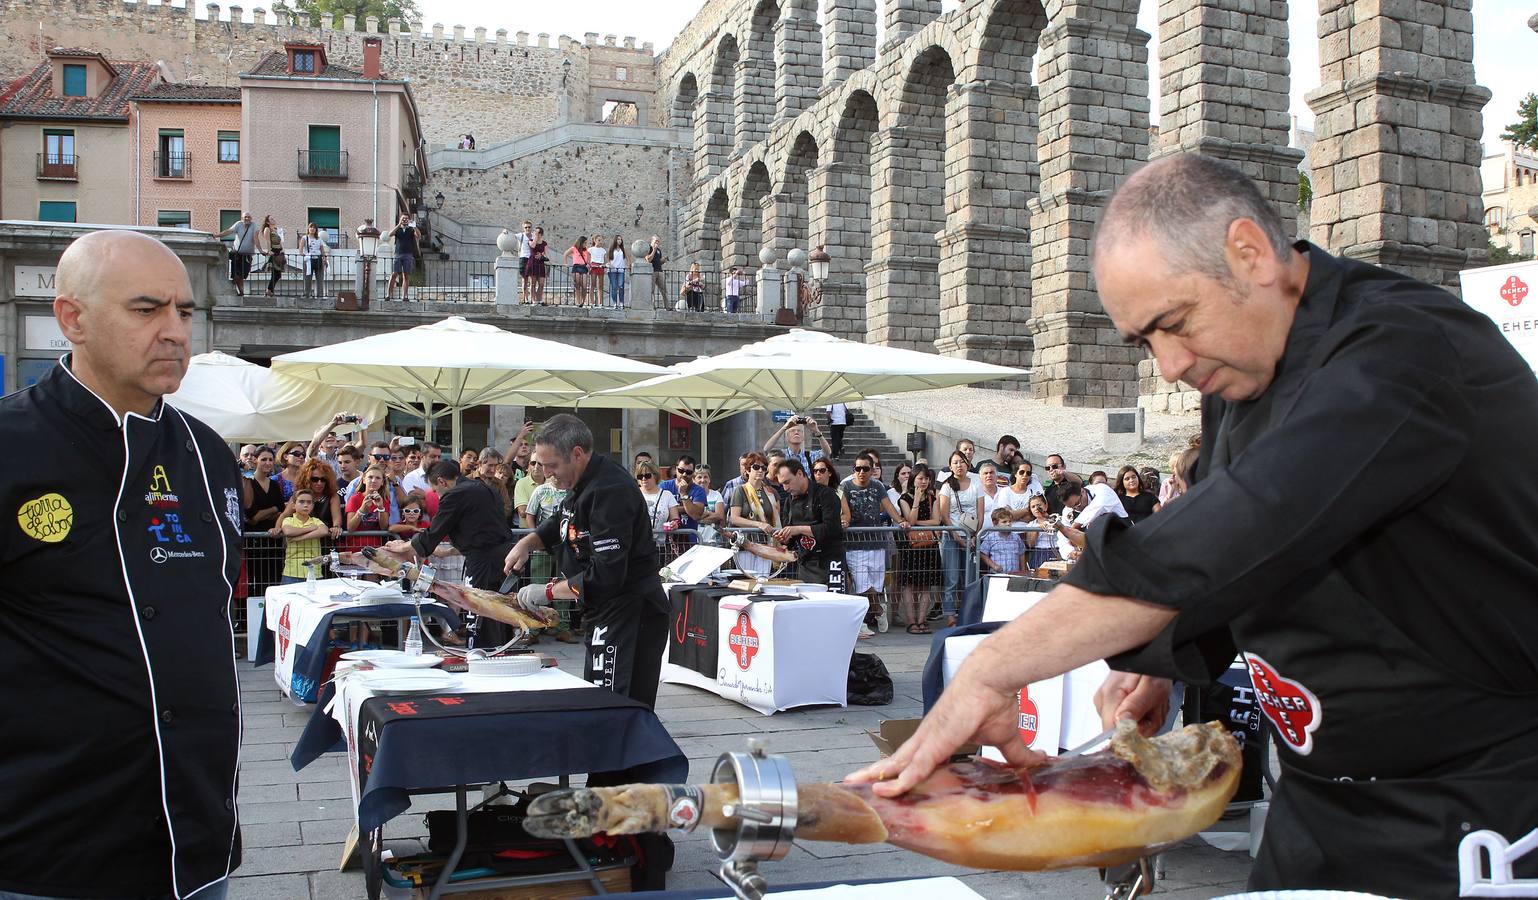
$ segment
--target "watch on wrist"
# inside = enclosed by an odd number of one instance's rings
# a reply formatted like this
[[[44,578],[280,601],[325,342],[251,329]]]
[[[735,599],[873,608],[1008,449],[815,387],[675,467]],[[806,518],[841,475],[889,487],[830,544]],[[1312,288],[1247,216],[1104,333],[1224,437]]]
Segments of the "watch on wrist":
[[[553,603],[555,599],[554,594],[554,587],[555,581],[552,580],[547,582],[545,594],[546,593],[546,600]]]

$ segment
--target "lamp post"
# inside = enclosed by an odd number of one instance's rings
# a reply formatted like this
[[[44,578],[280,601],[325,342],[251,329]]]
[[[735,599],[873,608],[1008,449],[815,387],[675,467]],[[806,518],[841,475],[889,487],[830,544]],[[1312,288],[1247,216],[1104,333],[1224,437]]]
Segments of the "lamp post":
[[[380,231],[374,226],[372,218],[366,218],[364,224],[357,229],[360,262],[359,269],[359,283],[357,287],[360,299],[360,308],[369,309],[373,279],[373,268],[377,253],[380,235]]]
[[[792,249],[786,257],[796,284],[795,293],[796,300],[795,317],[798,323],[803,321],[810,309],[820,303],[831,259],[822,244],[809,254],[799,248]]]

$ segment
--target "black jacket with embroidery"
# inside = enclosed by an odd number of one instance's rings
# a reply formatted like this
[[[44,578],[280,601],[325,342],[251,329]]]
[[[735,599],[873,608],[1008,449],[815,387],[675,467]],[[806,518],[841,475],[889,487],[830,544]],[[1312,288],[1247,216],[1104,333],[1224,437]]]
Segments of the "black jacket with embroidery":
[[[583,475],[567,494],[558,514],[545,520],[536,531],[545,547],[558,554],[561,572],[585,606],[596,610],[625,598],[640,598],[665,614],[669,610],[659,574],[660,561],[651,518],[632,475],[611,458],[599,453],[591,457]]]
[[[0,891],[66,897],[189,894],[226,876],[240,858],[235,798],[241,719],[229,608],[239,567],[240,475],[231,451],[209,427],[161,402],[152,417],[117,415],[67,370],[68,356],[35,386],[0,399],[0,444],[11,448],[0,486],[0,681],[11,690],[0,724]]]

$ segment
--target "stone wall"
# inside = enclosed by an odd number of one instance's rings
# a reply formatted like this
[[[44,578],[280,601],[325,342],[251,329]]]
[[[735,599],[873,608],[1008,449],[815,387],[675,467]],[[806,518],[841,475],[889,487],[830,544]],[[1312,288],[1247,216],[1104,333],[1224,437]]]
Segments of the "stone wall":
[[[436,25],[426,33],[371,19],[358,24],[383,33],[382,68],[388,77],[410,77],[428,143],[453,145],[465,131],[475,135],[479,147],[549,128],[563,117],[595,121],[603,98],[638,101],[646,125],[656,85],[652,44],[592,34],[585,43],[560,36],[497,33]],[[333,29],[330,22],[308,26],[268,24],[271,15],[254,8],[208,6],[214,19],[195,19],[186,7],[112,0],[0,0],[0,85],[29,70],[41,59],[41,50],[55,46],[89,47],[115,59],[164,60],[177,80],[231,86],[269,50],[280,49],[285,40],[302,39],[322,42],[333,63],[362,68],[362,32]],[[625,68],[625,82],[615,81],[616,67]]]
[[[433,187],[445,196],[444,210],[461,222],[496,224],[515,230],[524,218],[545,229],[554,262],[578,234],[601,233],[611,240],[617,230],[631,242],[654,233],[670,236],[671,191],[668,159],[676,151],[641,145],[575,141],[483,170],[444,168],[433,172]],[[492,253],[491,248],[447,248],[457,257]]]

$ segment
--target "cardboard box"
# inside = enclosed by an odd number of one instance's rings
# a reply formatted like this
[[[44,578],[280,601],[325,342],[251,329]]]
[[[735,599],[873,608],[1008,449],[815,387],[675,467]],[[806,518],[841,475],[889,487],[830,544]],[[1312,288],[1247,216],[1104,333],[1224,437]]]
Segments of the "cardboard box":
[[[915,733],[922,719],[904,719],[902,720],[884,720],[879,723],[879,732],[865,732],[877,748],[883,758],[890,756]],[[969,757],[981,750],[978,744],[967,744],[958,748],[951,758],[955,759]]]

